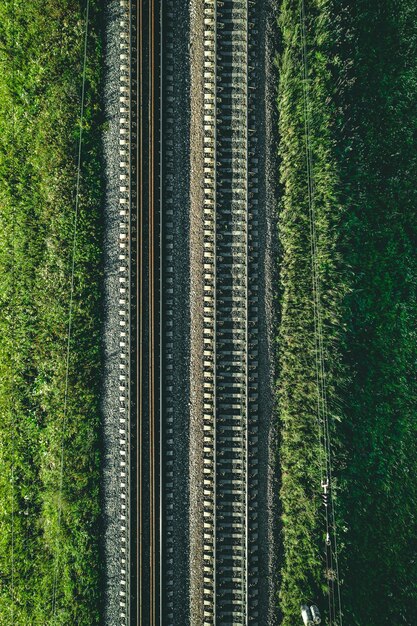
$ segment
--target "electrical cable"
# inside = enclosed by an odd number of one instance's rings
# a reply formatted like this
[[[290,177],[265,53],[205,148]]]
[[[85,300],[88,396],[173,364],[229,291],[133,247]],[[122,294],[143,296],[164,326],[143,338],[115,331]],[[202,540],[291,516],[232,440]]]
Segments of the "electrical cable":
[[[15,469],[14,465],[15,451],[15,419],[13,419],[13,410],[15,406],[16,399],[14,382],[15,378],[15,294],[15,227],[16,213],[14,193],[15,175],[15,0],[12,0],[12,87],[11,91],[12,99],[12,149],[11,153],[12,197],[12,267],[11,274],[12,294],[11,299],[12,309],[11,322],[12,351],[11,355],[12,377],[12,407],[11,414],[12,418],[11,437],[11,448],[12,452],[11,469],[11,505],[12,509],[11,514],[12,519],[11,526],[11,610],[12,624],[14,624],[14,607],[15,601],[14,586],[15,562],[14,564],[15,541],[14,532],[15,510]]]
[[[334,596],[335,578],[337,586],[340,626],[342,626],[342,618],[337,539],[332,488],[332,469],[329,415],[327,396],[323,332],[317,247],[316,219],[314,201],[315,190],[313,170],[313,159],[310,139],[311,135],[310,118],[310,106],[308,94],[308,68],[305,19],[305,2],[301,0],[300,11],[300,23],[302,43],[303,84],[305,127],[306,157],[309,211],[312,270],[314,325],[316,360],[316,378],[318,394],[317,407],[320,447],[323,442],[323,450],[320,454],[320,462],[321,484],[323,488],[323,464],[326,468],[325,514],[326,530],[326,543],[332,529],[334,548],[330,543],[330,548],[326,545],[326,567],[328,579],[329,622],[330,626],[336,619],[336,604]],[[336,566],[336,577],[333,576],[333,558]],[[331,510],[331,519],[329,519],[329,503]],[[327,497],[327,487],[330,493]]]
[[[317,297],[317,291],[316,240],[313,207],[314,191],[312,171],[312,160],[310,144],[310,118],[308,92],[308,73],[305,26],[305,18],[304,1],[300,7],[300,23],[302,42],[303,83],[303,101],[305,136],[306,162],[308,195],[311,257],[312,271],[313,309],[314,329],[314,342],[316,358],[317,411],[317,415],[319,442],[319,460],[321,479],[321,485],[323,485],[323,478],[327,474],[326,433],[324,423],[322,389],[320,377],[321,369],[318,359],[320,354],[319,343],[319,327]],[[329,585],[328,590],[328,598],[330,622],[332,626],[332,603]],[[326,547],[325,557],[326,561],[326,571],[330,570],[329,553]],[[329,531],[328,518],[326,514],[326,538]],[[326,464],[326,472],[322,471]]]

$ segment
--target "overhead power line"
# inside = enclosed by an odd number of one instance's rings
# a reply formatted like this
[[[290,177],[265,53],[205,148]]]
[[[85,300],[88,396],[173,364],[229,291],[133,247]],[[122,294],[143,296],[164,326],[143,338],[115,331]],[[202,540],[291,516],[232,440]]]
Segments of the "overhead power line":
[[[309,94],[308,58],[307,47],[305,1],[301,0],[300,7],[300,24],[303,80],[303,105],[305,132],[305,143],[310,235],[310,244],[313,300],[314,330],[314,340],[316,364],[317,404],[317,420],[320,451],[319,456],[321,489],[323,489],[323,499],[325,507],[325,518],[326,532],[325,547],[326,573],[328,582],[329,626],[336,625],[337,613],[339,617],[339,626],[343,624],[339,571],[337,534],[336,529],[333,492],[332,486],[333,482],[331,438],[326,377],[322,306],[321,301],[321,288],[318,263],[318,239],[316,225],[315,186],[313,160],[313,152],[311,142],[311,106]],[[337,589],[337,603],[335,596],[335,584]]]

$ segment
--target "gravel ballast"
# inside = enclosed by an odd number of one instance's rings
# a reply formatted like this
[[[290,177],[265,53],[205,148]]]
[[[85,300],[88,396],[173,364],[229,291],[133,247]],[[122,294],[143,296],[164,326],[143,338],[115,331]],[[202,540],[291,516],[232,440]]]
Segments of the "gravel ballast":
[[[190,386],[191,390],[190,415],[190,622],[191,626],[201,626],[203,622],[203,403],[203,218],[204,193],[203,188],[203,67],[204,57],[203,4],[202,0],[191,0],[190,5],[191,114],[190,137],[190,169],[191,173],[190,200],[190,271],[191,293],[191,375]]]
[[[275,69],[277,8],[273,0],[266,0],[259,5],[258,66],[256,91],[257,129],[259,139],[260,191],[259,232],[259,380],[261,392],[259,396],[259,475],[260,479],[259,508],[260,583],[259,594],[259,625],[276,626],[279,622],[277,603],[279,562],[278,564],[279,490],[276,468],[277,438],[276,428],[274,387],[275,375],[275,350],[274,287],[278,262],[277,235],[277,202],[278,174],[276,134],[277,125],[275,101],[277,89],[277,74]]]
[[[118,269],[119,241],[119,116],[119,88],[120,84],[119,67],[120,22],[121,16],[119,0],[107,0],[105,7],[105,57],[104,80],[104,108],[106,123],[106,129],[103,136],[103,144],[105,168],[105,195],[104,216],[105,220],[104,243],[104,302],[105,316],[103,340],[104,355],[102,415],[103,423],[102,429],[103,443],[102,488],[104,581],[104,612],[103,625],[114,626],[120,623],[119,610],[121,540],[120,535],[120,478],[119,455],[119,381],[119,329],[118,300],[119,296]]]
[[[189,161],[190,112],[189,85],[189,0],[166,0],[164,4],[163,68],[165,75],[163,86],[162,116],[163,124],[163,194],[162,219],[165,226],[166,243],[173,247],[165,249],[163,309],[165,314],[164,363],[165,381],[170,380],[163,390],[165,411],[169,406],[171,413],[161,416],[165,423],[172,420],[165,433],[165,449],[172,474],[166,481],[166,489],[163,531],[167,562],[162,564],[162,570],[165,575],[166,595],[164,617],[166,626],[188,625],[189,621],[189,567],[188,563],[190,519],[189,481],[190,379],[190,267],[189,259],[190,239],[190,171],[186,165]]]

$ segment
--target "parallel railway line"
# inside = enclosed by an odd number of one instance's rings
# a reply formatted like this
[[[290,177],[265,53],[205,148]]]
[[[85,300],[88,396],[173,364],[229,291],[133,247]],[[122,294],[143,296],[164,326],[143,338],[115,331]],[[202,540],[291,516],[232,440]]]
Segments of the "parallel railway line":
[[[159,196],[160,180],[158,173],[160,160],[159,143],[160,114],[159,71],[159,47],[160,43],[159,20],[160,13],[158,0],[132,0],[130,5],[136,7],[137,50],[133,60],[138,78],[136,89],[137,106],[135,122],[138,128],[138,140],[135,149],[136,158],[137,204],[136,211],[138,230],[136,245],[137,271],[135,285],[138,301],[138,306],[135,324],[137,352],[132,357],[137,359],[135,455],[131,459],[131,465],[135,478],[135,487],[130,497],[136,502],[135,524],[132,528],[131,542],[135,547],[135,567],[133,568],[131,602],[132,608],[131,623],[155,625],[160,623],[161,505],[160,443],[161,439],[160,397],[161,391],[160,375],[161,371],[160,346],[161,339],[159,302],[160,298],[159,272],[160,264],[160,200]]]
[[[177,434],[175,428],[175,303],[175,210],[172,198],[178,164],[175,160],[174,41],[170,24],[175,12],[175,1],[119,0],[124,15],[120,23],[120,345],[120,456],[122,552],[120,566],[120,624],[173,625],[175,621],[176,559],[175,483]],[[258,385],[257,380],[257,169],[251,89],[252,58],[251,37],[256,19],[253,5],[246,0],[203,0],[204,8],[204,233],[204,345],[202,351],[204,371],[204,455],[203,462],[204,482],[204,571],[203,610],[205,626],[258,623],[257,446]]]
[[[120,359],[119,364],[119,408],[120,462],[120,522],[121,544],[120,567],[120,623],[127,626],[130,622],[130,607],[131,559],[130,555],[131,543],[131,470],[130,466],[132,406],[131,381],[131,367],[132,339],[131,327],[132,295],[132,246],[133,196],[132,165],[134,137],[132,135],[132,68],[131,56],[132,50],[132,4],[126,0],[120,0],[121,15],[120,26],[120,56],[119,135],[119,155],[120,159],[119,190],[119,334]]]
[[[257,458],[257,341],[256,336],[257,316],[256,287],[252,278],[256,263],[256,162],[251,141],[252,123],[250,86],[251,58],[250,28],[254,10],[246,0],[205,0],[204,5],[205,38],[204,59],[204,177],[205,193],[204,216],[204,529],[204,624],[255,624],[258,618],[257,595],[257,531],[256,490]]]

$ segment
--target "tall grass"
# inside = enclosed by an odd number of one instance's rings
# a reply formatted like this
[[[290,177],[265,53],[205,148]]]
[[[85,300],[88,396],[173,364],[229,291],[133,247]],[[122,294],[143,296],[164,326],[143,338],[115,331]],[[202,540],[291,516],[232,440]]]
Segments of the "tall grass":
[[[319,268],[324,329],[325,367],[330,402],[336,491],[336,516],[341,552],[342,598],[346,625],[411,624],[417,603],[416,575],[417,433],[417,403],[415,367],[417,360],[416,324],[417,314],[417,202],[415,181],[417,172],[417,6],[410,0],[398,2],[306,0],[311,130]],[[299,602],[311,598],[326,607],[322,508],[320,502],[316,408],[315,356],[305,153],[299,2],[282,1],[280,19],[283,51],[279,61],[280,78],[278,100],[282,194],[279,221],[279,235],[283,256],[280,276],[281,312],[279,339],[278,416],[281,424],[282,520],[283,561],[280,600],[284,626],[299,622]]]
[[[0,424],[0,618],[1,624],[98,624],[99,595],[98,530],[99,506],[99,406],[98,402],[100,361],[101,185],[100,169],[99,98],[101,43],[97,28],[99,3],[92,2],[88,54],[82,170],[75,266],[72,334],[70,346],[68,401],[64,432],[64,402],[76,178],[84,23],[84,4],[72,0],[6,0],[0,4]],[[65,449],[62,498],[59,494],[62,440]],[[55,578],[57,582],[55,621],[52,612]],[[59,520],[59,502],[63,513]]]
[[[282,254],[280,275],[281,317],[278,340],[279,353],[278,410],[281,427],[280,463],[281,467],[282,532],[284,557],[280,600],[284,626],[291,626],[300,619],[300,603],[310,598],[321,602],[326,588],[324,553],[325,528],[321,501],[320,446],[318,437],[317,392],[317,373],[312,274],[311,234],[306,154],[306,118],[310,120],[309,140],[313,157],[312,166],[314,223],[317,240],[317,272],[320,307],[323,329],[324,365],[330,420],[334,432],[341,415],[338,400],[340,387],[344,382],[345,375],[341,362],[342,302],[348,289],[345,270],[340,252],[340,226],[345,216],[345,209],[340,202],[340,184],[336,160],[334,135],[335,109],[329,97],[332,88],[331,11],[329,2],[306,2],[306,17],[308,81],[303,83],[302,41],[300,25],[300,3],[285,0],[281,7],[280,23],[283,51],[279,60],[280,80],[278,98],[282,198],[279,217],[279,235]],[[304,111],[306,102],[310,113]],[[337,432],[332,439],[337,442]],[[337,476],[337,462],[334,468]]]

